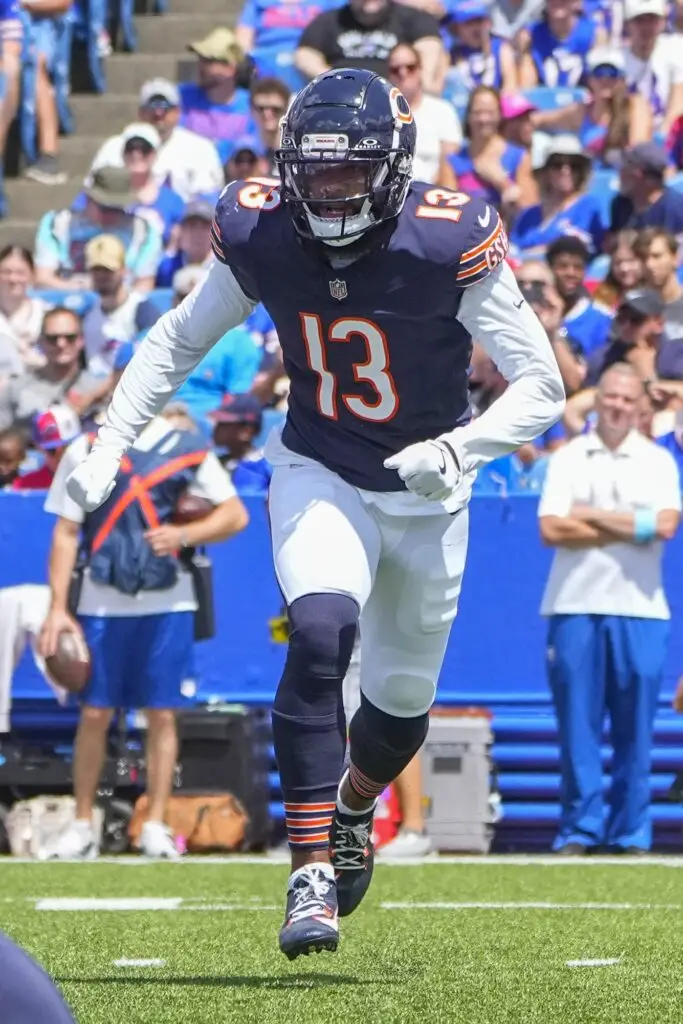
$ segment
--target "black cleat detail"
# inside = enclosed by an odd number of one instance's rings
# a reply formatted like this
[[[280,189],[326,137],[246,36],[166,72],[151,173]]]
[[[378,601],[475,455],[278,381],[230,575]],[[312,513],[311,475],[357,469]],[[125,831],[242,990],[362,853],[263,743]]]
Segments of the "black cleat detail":
[[[349,916],[360,904],[366,893],[371,881],[374,865],[374,847],[371,839],[374,811],[374,807],[364,815],[344,815],[339,810],[335,811],[330,830],[330,860],[334,869],[337,886],[337,898],[339,917]]]
[[[323,950],[336,951],[339,940],[336,883],[315,865],[311,865],[296,875],[288,890],[285,921],[279,935],[280,950],[292,961],[299,956]]]

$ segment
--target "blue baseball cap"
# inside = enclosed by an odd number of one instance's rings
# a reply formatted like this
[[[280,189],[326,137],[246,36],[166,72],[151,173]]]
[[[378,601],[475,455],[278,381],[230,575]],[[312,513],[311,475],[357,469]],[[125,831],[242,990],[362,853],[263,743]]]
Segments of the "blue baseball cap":
[[[462,23],[473,20],[482,19],[490,18],[490,9],[488,5],[480,0],[464,0],[464,2],[457,1],[447,7],[447,18],[456,23]]]
[[[230,155],[230,159],[234,159],[240,152],[247,151],[251,152],[257,157],[265,156],[266,150],[256,135],[246,135],[237,139],[232,147]]]
[[[249,394],[241,394],[237,395],[228,395],[224,396],[221,406],[213,412],[209,414],[208,418],[215,426],[222,423],[247,424],[254,425],[259,431],[262,423],[262,406],[254,396]]]

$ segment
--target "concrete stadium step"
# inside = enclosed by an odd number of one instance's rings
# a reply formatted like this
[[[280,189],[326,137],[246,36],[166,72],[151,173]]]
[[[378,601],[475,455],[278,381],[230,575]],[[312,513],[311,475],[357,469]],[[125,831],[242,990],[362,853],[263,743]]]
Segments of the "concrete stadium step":
[[[215,13],[220,20],[220,24],[234,25],[241,10],[241,3],[237,0],[169,0],[169,14],[190,13],[199,13],[204,14]]]
[[[36,215],[28,219],[18,219],[13,217],[0,221],[0,248],[10,245],[19,245],[32,251],[34,247],[37,224]]]
[[[60,151],[68,141],[82,136],[98,137],[102,140],[110,135],[115,133],[136,119],[138,107],[138,94],[127,88],[121,95],[105,94],[96,96],[88,95],[71,95],[70,104],[74,118],[77,135],[60,139]]]
[[[165,54],[183,51],[190,43],[201,39],[216,28],[228,24],[225,15],[197,11],[197,13],[186,13],[168,14],[160,18],[138,17],[135,22],[138,35],[139,51],[150,54]]]
[[[156,77],[163,77],[177,81],[179,62],[187,57],[186,53],[147,54],[138,52],[134,54],[115,54],[108,58],[106,63],[107,85],[107,93],[113,95],[136,95],[144,82]],[[95,97],[93,103],[99,103],[104,97]]]
[[[79,135],[81,134],[61,139],[59,149],[59,161],[62,168],[69,176],[80,180],[84,177],[91,165],[93,159],[103,140],[102,136]],[[116,134],[114,129],[111,134]]]
[[[25,179],[8,179],[5,184],[9,209],[13,218],[22,219],[33,218],[34,227],[42,214],[48,210],[58,210],[70,206],[82,186],[82,178],[71,178],[63,185],[45,185]]]

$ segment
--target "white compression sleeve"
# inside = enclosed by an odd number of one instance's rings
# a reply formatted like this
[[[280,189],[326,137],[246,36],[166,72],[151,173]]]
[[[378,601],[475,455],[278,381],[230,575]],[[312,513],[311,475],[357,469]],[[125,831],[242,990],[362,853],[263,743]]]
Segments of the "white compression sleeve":
[[[506,264],[501,264],[483,281],[467,289],[463,294],[457,318],[496,365],[508,384],[507,389],[484,413],[469,424],[440,436],[455,448],[462,460],[462,471],[468,472],[513,451],[538,437],[559,419],[564,409],[565,393],[561,375],[545,329],[522,296],[512,271]]]
[[[229,330],[244,322],[256,304],[245,295],[228,266],[214,261],[203,280],[179,306],[163,315],[150,331],[126,368],[113,396],[95,445],[121,454],[132,444],[152,418],[161,411],[211,347]]]

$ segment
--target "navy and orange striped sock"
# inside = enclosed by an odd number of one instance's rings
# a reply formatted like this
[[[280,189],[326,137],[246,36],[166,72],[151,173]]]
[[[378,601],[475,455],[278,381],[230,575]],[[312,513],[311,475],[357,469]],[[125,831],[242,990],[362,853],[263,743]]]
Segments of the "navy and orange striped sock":
[[[290,849],[303,852],[327,849],[329,841],[329,831],[335,807],[335,801],[315,803],[284,803],[286,824]]]
[[[379,782],[370,778],[359,769],[356,765],[351,762],[348,771],[348,780],[352,789],[359,797],[369,800],[376,800],[385,789],[387,788],[388,782]]]

